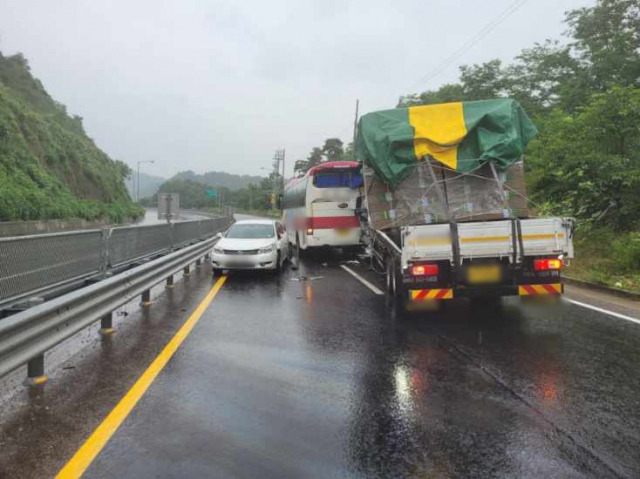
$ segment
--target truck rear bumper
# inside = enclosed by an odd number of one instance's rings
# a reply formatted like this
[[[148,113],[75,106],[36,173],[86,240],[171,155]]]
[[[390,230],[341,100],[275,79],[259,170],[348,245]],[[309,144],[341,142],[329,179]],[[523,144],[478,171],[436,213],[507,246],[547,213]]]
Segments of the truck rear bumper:
[[[559,295],[564,293],[564,285],[561,283],[549,283],[547,284],[504,285],[473,287],[459,287],[455,289],[408,289],[408,296],[411,301],[425,301],[443,299],[488,297],[505,296],[525,296],[548,295]]]

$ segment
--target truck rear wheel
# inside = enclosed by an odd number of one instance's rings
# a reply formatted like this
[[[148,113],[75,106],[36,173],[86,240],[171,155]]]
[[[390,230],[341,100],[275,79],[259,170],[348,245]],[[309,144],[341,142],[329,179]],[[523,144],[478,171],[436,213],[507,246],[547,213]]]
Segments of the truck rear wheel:
[[[401,282],[399,269],[397,265],[397,258],[390,256],[385,259],[386,272],[387,302],[395,308],[397,312],[403,314],[409,311],[408,307],[409,303],[408,299],[406,295],[407,293],[402,286]]]
[[[386,276],[386,281],[387,299],[391,301],[395,300],[397,295],[397,277],[395,269],[395,261],[393,257],[388,257],[385,262]]]

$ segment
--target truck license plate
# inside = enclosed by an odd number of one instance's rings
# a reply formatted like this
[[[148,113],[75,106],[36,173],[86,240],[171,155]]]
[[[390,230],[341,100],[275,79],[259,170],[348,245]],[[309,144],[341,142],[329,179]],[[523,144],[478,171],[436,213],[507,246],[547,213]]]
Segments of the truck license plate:
[[[467,270],[467,279],[470,284],[482,284],[497,283],[501,281],[501,270],[500,265],[479,265],[475,266],[470,266]]]
[[[350,233],[350,229],[348,228],[337,228],[339,229],[335,229],[336,234],[340,236],[346,236]]]

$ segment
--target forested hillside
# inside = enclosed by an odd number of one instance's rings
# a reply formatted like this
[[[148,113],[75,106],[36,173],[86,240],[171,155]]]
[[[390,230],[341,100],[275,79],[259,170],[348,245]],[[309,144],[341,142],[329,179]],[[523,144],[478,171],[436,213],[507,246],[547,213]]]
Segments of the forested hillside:
[[[40,81],[32,77],[27,60],[20,54],[5,57],[0,52],[0,221],[64,218],[74,217],[87,219],[108,218],[115,221],[142,214],[140,208],[132,202],[127,192],[124,181],[131,171],[124,162],[111,160],[85,133],[81,117],[68,115],[65,107],[51,98]]]
[[[574,10],[566,14],[566,38],[535,45],[522,51],[510,65],[495,59],[480,65],[461,66],[459,83],[442,85],[439,89],[400,97],[399,106],[506,97],[517,99],[529,114],[540,131],[538,137],[531,142],[525,156],[529,194],[536,212],[574,216],[580,221],[577,235],[578,259],[573,272],[583,274],[587,279],[640,290],[640,3],[636,0],[599,0],[591,7]]]
[[[263,178],[259,176],[239,175],[224,172],[212,171],[201,174],[197,174],[190,170],[180,172],[173,176],[170,180],[194,181],[212,187],[222,187],[231,190],[235,190],[247,187],[250,183],[259,183]]]

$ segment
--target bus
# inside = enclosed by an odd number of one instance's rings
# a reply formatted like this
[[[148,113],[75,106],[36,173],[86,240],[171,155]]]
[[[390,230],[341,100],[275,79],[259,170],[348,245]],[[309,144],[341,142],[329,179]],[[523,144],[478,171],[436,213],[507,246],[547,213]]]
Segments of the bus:
[[[302,177],[293,179],[286,184],[282,204],[285,224],[289,243],[300,250],[324,247],[354,248],[361,244],[361,230],[359,221],[356,215],[356,205],[363,186],[363,180],[359,163],[355,161],[337,161],[322,163],[312,168]]]

